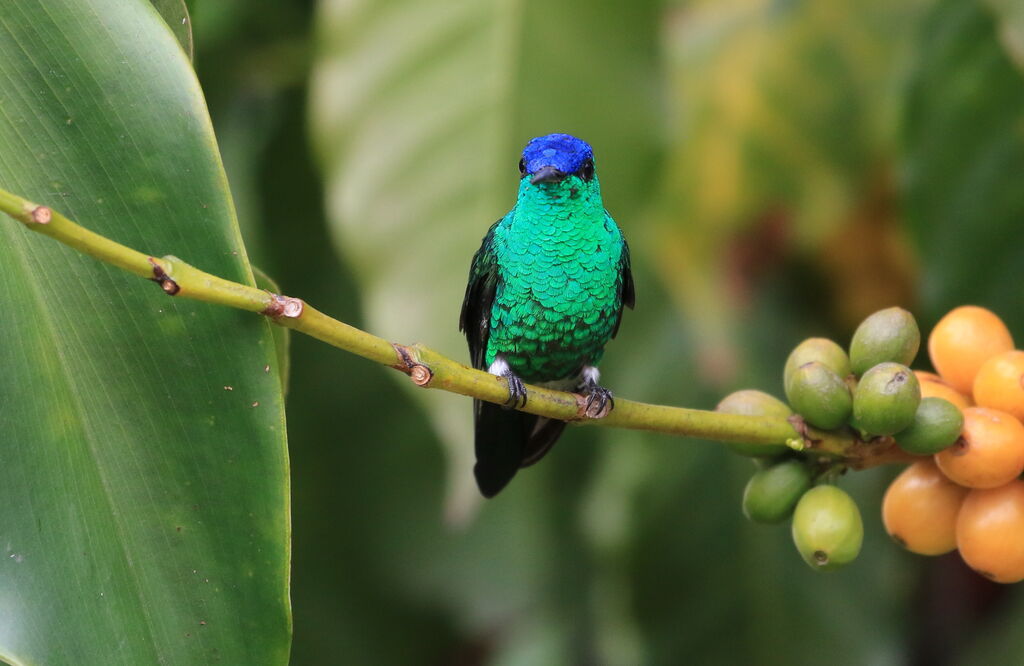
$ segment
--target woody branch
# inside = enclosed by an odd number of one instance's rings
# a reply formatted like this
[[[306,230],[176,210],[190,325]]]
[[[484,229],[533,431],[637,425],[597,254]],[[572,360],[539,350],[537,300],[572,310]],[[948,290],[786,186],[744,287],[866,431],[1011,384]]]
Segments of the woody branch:
[[[50,237],[78,251],[157,283],[165,294],[177,298],[188,298],[262,314],[274,323],[305,334],[343,350],[404,372],[417,386],[439,389],[502,405],[508,398],[507,380],[466,366],[420,344],[404,345],[393,343],[333,318],[300,299],[277,294],[209,274],[173,256],[156,257],[135,250],[88,230],[49,208],[0,189],[0,210],[23,224],[27,229]],[[823,462],[861,468],[911,459],[887,439],[861,442],[852,431],[818,431],[797,420],[749,416],[644,403],[616,397],[614,409],[601,419],[587,417],[584,396],[527,385],[527,402],[522,411],[575,423],[651,431],[718,441],[773,445],[784,443],[797,450],[823,458]]]

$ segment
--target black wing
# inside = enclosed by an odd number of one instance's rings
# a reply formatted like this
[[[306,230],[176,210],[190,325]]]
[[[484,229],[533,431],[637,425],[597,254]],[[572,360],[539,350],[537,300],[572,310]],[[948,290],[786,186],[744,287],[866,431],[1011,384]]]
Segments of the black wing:
[[[507,409],[491,403],[474,400],[475,451],[476,459],[474,474],[481,493],[486,497],[492,497],[505,487],[521,467],[532,465],[543,457],[555,443],[566,426],[565,422]],[[460,315],[459,328],[466,334],[473,368],[487,370],[486,352],[490,330],[490,315],[499,281],[497,261],[493,245],[495,229],[500,220],[489,229],[472,261],[468,282]],[[620,269],[620,289],[624,299],[628,298],[630,308],[633,303],[633,285],[629,268],[628,249],[624,253],[624,269]]]
[[[613,339],[617,334],[622,318],[624,307],[635,308],[635,289],[630,262],[630,254],[628,244],[623,236],[623,247],[619,265],[619,292],[621,304],[616,319],[615,325],[612,332]]]
[[[472,366],[478,369],[486,369],[485,358],[490,326],[490,315],[498,282],[497,259],[493,249],[494,232],[501,219],[490,227],[472,261],[466,290],[460,314],[459,329],[465,333],[469,347]]]
[[[493,497],[509,482],[519,468],[523,455],[524,442],[528,441],[531,426],[536,417],[478,400],[474,400],[475,453],[477,461],[473,471],[479,488],[484,497]],[[487,370],[486,352],[490,330],[490,315],[498,283],[497,259],[493,247],[495,229],[501,220],[489,229],[473,259],[460,315],[459,328],[466,336],[473,368]]]

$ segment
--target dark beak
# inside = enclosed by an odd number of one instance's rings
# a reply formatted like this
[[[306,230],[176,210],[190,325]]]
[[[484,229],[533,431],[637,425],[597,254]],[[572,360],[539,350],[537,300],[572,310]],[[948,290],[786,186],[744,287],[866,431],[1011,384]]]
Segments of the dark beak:
[[[542,166],[534,172],[530,180],[531,184],[536,184],[546,182],[558,182],[565,178],[566,174],[559,170],[553,166]]]

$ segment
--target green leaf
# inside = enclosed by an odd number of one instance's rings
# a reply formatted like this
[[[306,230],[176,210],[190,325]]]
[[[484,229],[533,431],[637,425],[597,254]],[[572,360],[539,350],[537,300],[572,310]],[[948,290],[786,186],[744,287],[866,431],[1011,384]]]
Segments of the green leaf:
[[[151,0],[154,7],[160,14],[177,39],[190,60],[194,60],[194,46],[190,13],[185,0]]]
[[[994,16],[977,3],[941,2],[931,13],[922,33],[917,66],[910,80],[904,134],[906,144],[907,206],[913,234],[920,247],[925,275],[923,296],[927,319],[933,322],[957,304],[975,303],[995,309],[1019,337],[1024,329],[1024,309],[1021,305],[1019,275],[1024,259],[1024,245],[1009,240],[1019,238],[1024,211],[1024,189],[1020,185],[1020,174],[1024,172],[1024,77],[1013,65],[999,42]]]
[[[95,261],[5,219],[0,221],[0,433],[0,656],[13,664],[244,664],[285,663],[290,647],[288,478],[283,403],[273,340],[266,321],[247,313],[169,298],[153,285]],[[188,60],[146,0],[23,0],[0,8],[0,187],[54,207],[87,227],[144,252],[179,255],[197,267],[244,283],[253,284],[203,98]]]

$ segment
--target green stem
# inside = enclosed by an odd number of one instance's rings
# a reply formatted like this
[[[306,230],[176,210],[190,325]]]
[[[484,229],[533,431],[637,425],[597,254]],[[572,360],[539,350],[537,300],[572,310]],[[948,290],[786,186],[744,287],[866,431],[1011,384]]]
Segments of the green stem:
[[[337,320],[298,300],[227,280],[202,271],[173,256],[158,258],[138,252],[86,229],[53,210],[0,190],[0,211],[23,223],[28,229],[50,237],[88,255],[155,282],[169,295],[193,299],[263,314],[276,323],[311,336],[333,346],[405,372],[417,386],[437,388],[501,405],[509,398],[506,380],[459,363],[421,345],[397,345]],[[780,418],[747,416],[635,402],[617,397],[614,409],[602,418],[587,417],[583,396],[527,385],[527,403],[523,411],[577,423],[646,430],[719,441],[769,445],[783,444],[856,469],[909,459],[890,441],[861,443],[851,431],[820,432]]]

